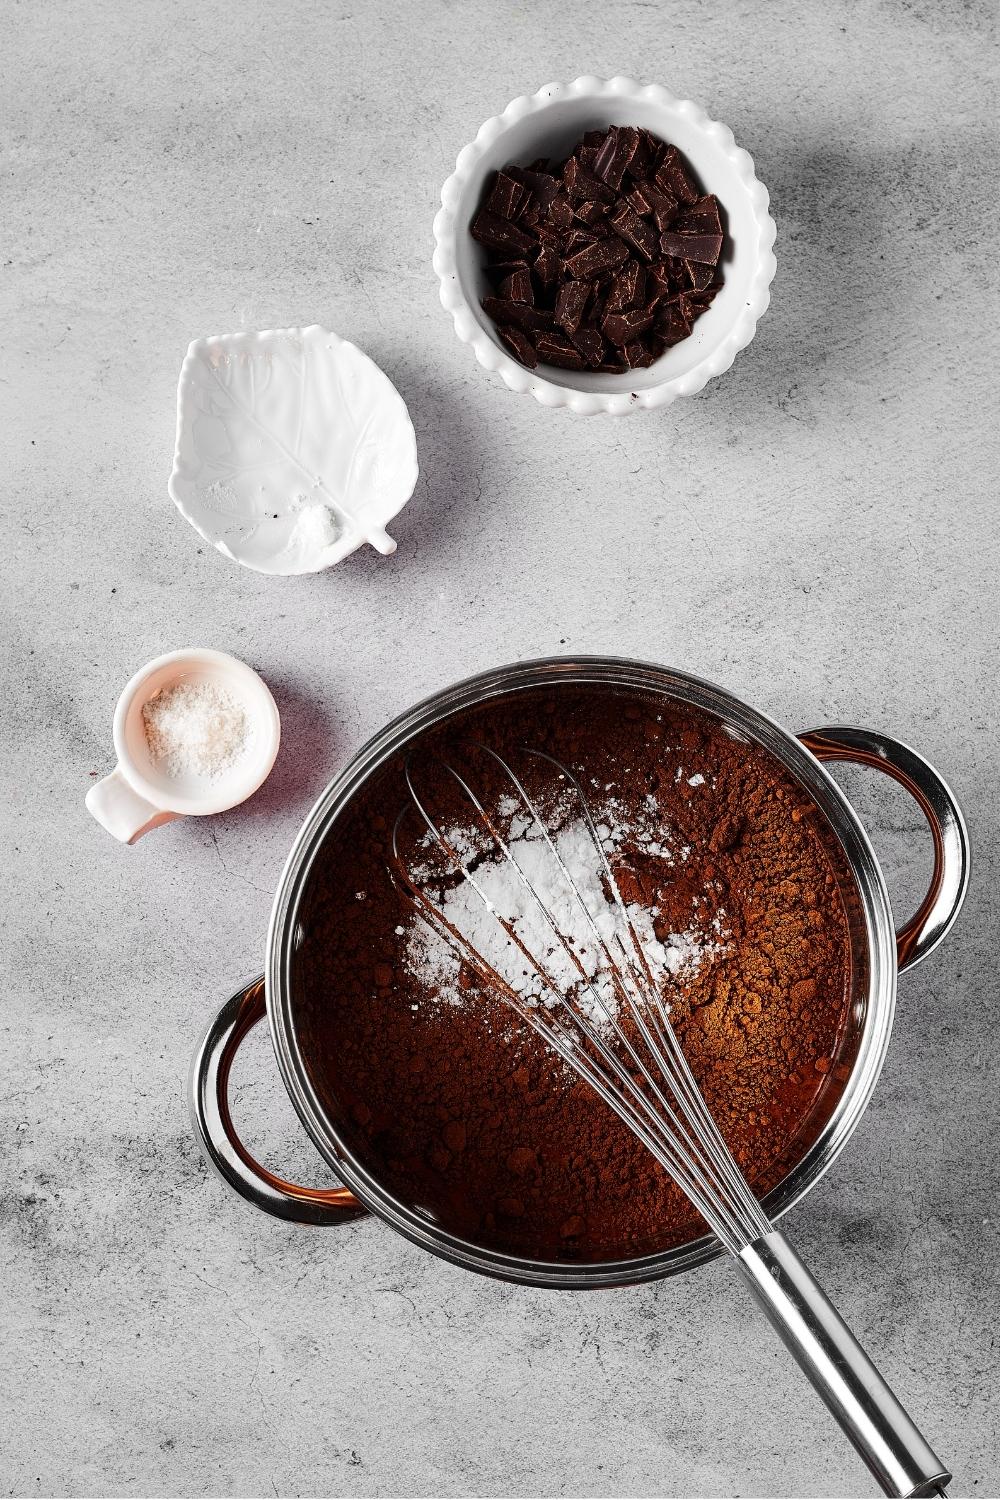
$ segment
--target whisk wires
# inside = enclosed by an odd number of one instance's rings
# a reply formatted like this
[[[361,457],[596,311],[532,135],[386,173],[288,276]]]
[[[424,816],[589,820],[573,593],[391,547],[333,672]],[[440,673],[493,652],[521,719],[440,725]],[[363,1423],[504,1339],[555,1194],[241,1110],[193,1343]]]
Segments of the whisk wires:
[[[543,890],[520,856],[523,842],[502,829],[498,797],[491,811],[465,775],[446,762],[434,761],[471,817],[479,839],[471,855],[464,839],[448,834],[417,783],[412,756],[404,769],[411,802],[402,808],[393,831],[391,873],[422,919],[487,986],[500,996],[609,1105],[676,1182],[732,1254],[771,1229],[704,1101],[670,1020],[669,1010],[637,922],[624,898],[581,783],[568,768],[541,750],[524,749],[527,764],[552,773],[559,796],[575,805],[603,895],[603,926],[548,825],[540,797],[532,794],[508,760],[488,746],[475,747],[495,772],[533,839],[544,841],[555,884]],[[444,858],[449,874],[467,884],[509,951],[520,954],[534,978],[525,991],[516,986],[442,908],[435,881],[402,854],[401,832],[413,806],[425,831],[417,847],[433,846]],[[547,935],[548,953],[527,942],[513,917],[500,910],[480,872],[502,862],[513,872],[514,880]],[[556,911],[558,887],[582,923],[590,944],[574,942]],[[554,972],[553,956],[562,954],[564,975]],[[588,968],[584,953],[597,956]]]

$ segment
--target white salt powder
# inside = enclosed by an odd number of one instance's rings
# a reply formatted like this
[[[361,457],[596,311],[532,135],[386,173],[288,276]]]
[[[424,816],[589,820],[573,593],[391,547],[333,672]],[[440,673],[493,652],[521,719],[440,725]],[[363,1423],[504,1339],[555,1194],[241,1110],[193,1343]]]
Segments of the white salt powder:
[[[228,689],[212,682],[180,682],[160,690],[142,706],[142,719],[148,748],[159,769],[172,777],[191,774],[213,780],[231,770],[247,750],[251,735],[251,727],[243,705]]]
[[[309,554],[319,552],[333,545],[341,533],[342,529],[332,508],[322,503],[311,503],[304,506],[297,515],[289,541],[289,549],[297,549]]]
[[[473,865],[478,892],[468,880],[446,881],[430,862],[410,871],[444,917],[528,1005],[559,1006],[558,994],[569,994],[591,1024],[607,1031],[619,1005],[602,942],[622,963],[621,941],[635,963],[634,949],[628,929],[605,887],[601,861],[583,817],[568,812],[572,798],[563,805],[561,818],[546,818],[556,857],[537,825],[514,799],[502,799],[497,812],[509,824],[505,833],[511,854],[551,915],[556,933],[508,861],[473,828],[450,827],[443,832],[448,843]],[[725,939],[721,918],[658,938],[653,929],[658,910],[632,901],[624,906],[660,993],[671,977],[695,972],[704,960],[723,951]],[[606,797],[592,809],[598,837],[609,861],[628,847],[671,866],[689,857],[689,846],[672,847],[655,799],[651,795],[641,807],[627,812],[619,800]],[[466,997],[459,981],[460,958],[443,937],[418,918],[408,928],[404,957],[409,971],[443,1002],[461,1005]],[[548,978],[541,977],[497,919],[505,919]],[[586,975],[585,980],[559,938],[565,939]],[[560,868],[560,859],[570,873],[583,906]],[[430,834],[421,843],[430,856],[436,847]]]

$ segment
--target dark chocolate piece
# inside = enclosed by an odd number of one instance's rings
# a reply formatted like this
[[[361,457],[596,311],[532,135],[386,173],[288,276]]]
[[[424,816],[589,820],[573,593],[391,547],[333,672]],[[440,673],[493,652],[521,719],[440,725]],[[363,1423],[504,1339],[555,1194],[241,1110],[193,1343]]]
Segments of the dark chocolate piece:
[[[497,332],[502,342],[506,345],[517,360],[528,369],[532,369],[536,367],[538,360],[535,349],[527,335],[517,328],[510,326],[498,326]]]
[[[531,209],[541,215],[546,212],[559,190],[559,181],[555,176],[543,171],[525,171],[522,176],[522,181],[532,195]]]
[[[661,164],[655,175],[655,183],[682,203],[694,203],[699,197],[698,189],[683,157],[676,147],[669,146]]]
[[[530,271],[526,265],[512,272],[499,284],[497,294],[500,299],[533,305],[535,300],[532,285]]]
[[[624,346],[623,357],[630,368],[645,368],[651,366],[657,357],[652,348],[639,341]]]
[[[678,257],[687,260],[716,265],[720,257],[723,240],[721,235],[708,235],[684,234],[671,230],[663,233],[660,239],[660,248],[665,255]]]
[[[563,181],[570,198],[578,200],[598,201],[611,205],[617,200],[615,191],[580,164],[576,157],[570,157],[566,163],[563,173]]]
[[[550,245],[543,245],[535,260],[535,272],[543,287],[548,287],[556,284],[560,276],[562,264],[561,258]]]
[[[664,154],[664,144],[641,127],[638,132],[638,140],[637,149],[628,171],[635,181],[645,182],[652,177]]]
[[[565,193],[559,192],[552,201],[549,207],[547,215],[547,223],[555,229],[564,231],[569,229],[573,222],[573,210],[570,200]]]
[[[595,235],[609,232],[606,222],[608,208],[606,204],[599,202],[585,202],[575,205],[575,216],[584,223],[594,227]]]
[[[550,311],[537,309],[522,303],[495,297],[484,297],[481,304],[484,310],[498,325],[514,325],[527,331],[550,329],[553,325],[553,317]]]
[[[523,254],[532,248],[532,240],[527,233],[509,221],[484,209],[478,214],[471,227],[471,234],[475,239],[491,248]]]
[[[598,329],[591,327],[581,327],[571,334],[571,340],[584,357],[589,366],[596,369],[601,365],[605,350],[605,342]]]
[[[584,357],[570,341],[561,335],[554,333],[540,333],[535,343],[537,355],[540,360],[559,367],[571,369],[583,369],[585,365]]]
[[[688,337],[691,331],[691,324],[680,305],[679,298],[665,304],[656,317],[655,332],[668,348]]]
[[[567,258],[571,257],[574,253],[596,242],[600,237],[594,232],[581,224],[576,224],[566,238],[563,245],[563,255]]]
[[[608,221],[617,234],[633,246],[646,261],[652,261],[658,250],[657,235],[652,226],[642,219],[628,202],[622,202]]]
[[[711,264],[701,264],[691,261],[686,261],[685,265],[691,288],[697,292],[703,291],[709,287],[713,279],[714,269]]]
[[[610,342],[620,347],[636,340],[637,336],[652,325],[653,317],[651,313],[640,307],[623,312],[609,314],[601,320],[601,331]]]
[[[638,145],[638,131],[632,127],[610,127],[604,142],[599,148],[594,164],[594,173],[611,188],[616,189],[620,187],[623,175],[635,156]]]
[[[717,200],[713,197],[706,197],[683,209],[678,213],[672,226],[677,232],[717,235],[722,235],[722,228]]]
[[[500,171],[497,175],[495,184],[486,205],[486,210],[499,217],[510,220],[516,218],[528,199],[528,191],[506,171]]]
[[[625,310],[639,305],[643,300],[645,273],[637,260],[629,259],[612,282],[605,305],[605,311],[611,313]]]
[[[678,210],[679,204],[675,196],[652,183],[645,183],[642,189],[644,196],[650,204],[653,219],[656,226],[661,232],[671,226]]]
[[[514,272],[525,267],[528,263],[521,258],[493,261],[484,268],[488,276],[497,284],[503,279]]]
[[[559,290],[555,307],[555,322],[568,335],[572,335],[579,326],[593,289],[590,283],[578,280],[566,282]]]
[[[566,269],[572,278],[592,278],[603,270],[620,265],[627,258],[628,252],[625,243],[616,237],[609,237],[589,245],[566,260]]]
[[[658,262],[648,268],[646,276],[646,288],[645,295],[650,305],[660,302],[670,295],[672,289],[667,265],[662,262]]]
[[[647,184],[638,184],[626,195],[628,202],[638,215],[649,215],[653,209],[647,194]]]

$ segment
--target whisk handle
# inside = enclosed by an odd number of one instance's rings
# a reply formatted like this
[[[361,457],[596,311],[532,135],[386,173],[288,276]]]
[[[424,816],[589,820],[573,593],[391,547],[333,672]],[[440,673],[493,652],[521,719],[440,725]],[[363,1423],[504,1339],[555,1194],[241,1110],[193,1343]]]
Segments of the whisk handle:
[[[736,1260],[762,1310],[889,1497],[920,1497],[941,1494],[952,1476],[936,1456],[803,1262],[781,1233],[774,1231],[748,1244]]]

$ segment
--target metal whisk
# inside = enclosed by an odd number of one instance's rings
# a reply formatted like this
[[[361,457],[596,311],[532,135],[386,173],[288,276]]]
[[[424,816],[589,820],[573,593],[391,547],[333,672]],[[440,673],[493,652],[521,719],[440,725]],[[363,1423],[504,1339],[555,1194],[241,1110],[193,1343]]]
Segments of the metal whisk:
[[[733,1258],[761,1307],[888,1496],[943,1495],[951,1478],[792,1247],[764,1214],[710,1113],[674,1031],[653,952],[655,944],[640,911],[626,901],[580,782],[569,769],[540,750],[523,750],[526,767],[547,777],[538,792],[500,753],[481,745],[475,748],[494,790],[485,800],[458,769],[435,761],[438,786],[456,797],[468,825],[446,832],[418,786],[412,760],[405,769],[412,803],[402,808],[393,833],[393,876],[432,930],[594,1089],[669,1173]],[[443,910],[442,890],[464,884],[473,895],[474,920]],[[401,830],[415,807],[421,835],[404,857]],[[577,838],[571,854],[559,833],[569,816]],[[494,877],[506,870],[506,887]]]

